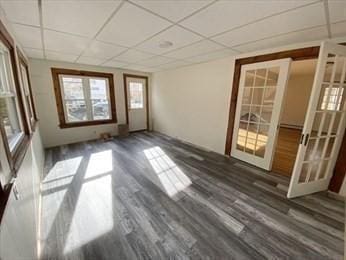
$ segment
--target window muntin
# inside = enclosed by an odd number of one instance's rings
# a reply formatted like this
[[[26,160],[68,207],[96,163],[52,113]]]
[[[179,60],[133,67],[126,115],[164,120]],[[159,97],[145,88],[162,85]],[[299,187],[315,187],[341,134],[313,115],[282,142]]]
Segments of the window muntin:
[[[144,101],[143,84],[141,83],[135,82],[131,82],[129,83],[130,101],[130,109],[142,109],[144,106]]]
[[[111,119],[111,107],[109,87],[109,83],[108,78],[101,78],[85,76],[64,75],[60,75],[60,84],[65,115],[65,123],[88,122]]]
[[[14,80],[12,71],[11,58],[9,49],[0,42],[0,115],[1,123],[5,131],[6,137],[10,152],[13,152],[24,136],[23,124],[20,117],[19,111],[19,107],[18,98],[15,88]]]

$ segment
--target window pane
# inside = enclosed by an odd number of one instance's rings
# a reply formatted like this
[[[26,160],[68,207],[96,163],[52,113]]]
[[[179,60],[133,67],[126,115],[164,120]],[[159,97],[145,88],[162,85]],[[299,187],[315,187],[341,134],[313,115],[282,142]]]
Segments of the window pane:
[[[89,80],[90,84],[90,91],[91,99],[108,99],[107,95],[107,91],[106,80],[104,79],[91,79]]]
[[[95,120],[106,119],[110,119],[109,104],[108,100],[101,99],[99,100],[92,100],[92,105],[93,119]]]
[[[63,82],[63,86],[64,98],[67,99],[84,99],[83,87],[82,80],[81,78],[65,77],[62,78]]]
[[[84,100],[67,100],[69,101],[65,101],[67,117],[67,121],[70,122],[87,121],[87,112],[86,105]]]
[[[133,109],[137,109],[142,108],[144,107],[143,102],[143,84],[141,83],[130,82],[129,86],[130,90],[130,108]]]
[[[0,117],[4,126],[8,143],[11,151],[12,151],[14,147],[15,147],[23,133],[21,129],[20,121],[19,121],[17,109],[15,101],[15,97],[9,97],[5,98],[0,98]]]

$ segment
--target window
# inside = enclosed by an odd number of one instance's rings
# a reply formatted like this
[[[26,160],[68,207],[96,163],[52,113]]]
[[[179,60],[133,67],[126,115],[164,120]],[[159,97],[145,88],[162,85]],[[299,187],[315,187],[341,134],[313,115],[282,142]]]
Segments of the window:
[[[321,105],[321,109],[324,110],[340,110],[341,102],[343,95],[343,93],[344,89],[342,88],[332,87],[330,88],[325,88],[324,91],[323,99]]]
[[[114,123],[116,122],[114,90],[113,75],[111,74],[61,69],[57,69],[53,68],[52,71],[54,82],[54,87],[56,95],[58,112],[59,112],[60,128],[68,127]]]
[[[129,83],[130,99],[130,109],[141,109],[144,107],[143,100],[143,84],[141,83],[131,82]]]
[[[34,104],[33,99],[31,87],[30,83],[28,67],[27,62],[23,55],[17,47],[17,50],[19,62],[20,71],[22,86],[23,97],[26,109],[27,115],[28,120],[31,126],[31,130],[33,131],[35,124],[37,120]]]
[[[11,153],[14,152],[15,148],[18,147],[25,134],[24,133],[24,127],[19,112],[20,111],[19,104],[19,99],[16,91],[15,86],[12,67],[10,51],[4,44],[0,43],[0,117],[2,126],[4,130],[8,146]]]

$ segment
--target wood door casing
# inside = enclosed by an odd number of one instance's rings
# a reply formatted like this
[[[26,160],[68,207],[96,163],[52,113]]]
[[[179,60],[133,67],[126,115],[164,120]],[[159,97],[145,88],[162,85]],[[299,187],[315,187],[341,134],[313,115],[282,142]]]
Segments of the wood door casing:
[[[123,74],[124,91],[125,103],[126,119],[126,123],[128,126],[129,122],[129,116],[128,99],[127,82],[127,78],[136,78],[143,79],[145,80],[146,100],[146,109],[147,125],[147,129],[145,130],[149,130],[149,90],[148,81],[149,81],[147,76],[136,75],[132,74],[125,74],[127,73]]]

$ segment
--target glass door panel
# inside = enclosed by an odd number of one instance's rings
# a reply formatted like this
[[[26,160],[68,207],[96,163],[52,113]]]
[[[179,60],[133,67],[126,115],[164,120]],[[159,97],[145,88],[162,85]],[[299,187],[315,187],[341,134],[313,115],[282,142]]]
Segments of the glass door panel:
[[[241,160],[251,163],[268,170],[271,168],[271,163],[276,136],[282,101],[286,86],[290,61],[290,59],[282,59],[273,61],[257,63],[243,66],[242,67],[237,106],[236,117],[234,128],[233,140],[231,155]]]
[[[330,180],[345,129],[345,122],[346,112],[345,99],[346,59],[346,47],[340,45],[329,43],[323,43],[320,51],[318,64],[306,119],[304,126],[302,139],[295,164],[288,193],[288,197],[290,198],[324,190],[328,188]]]

